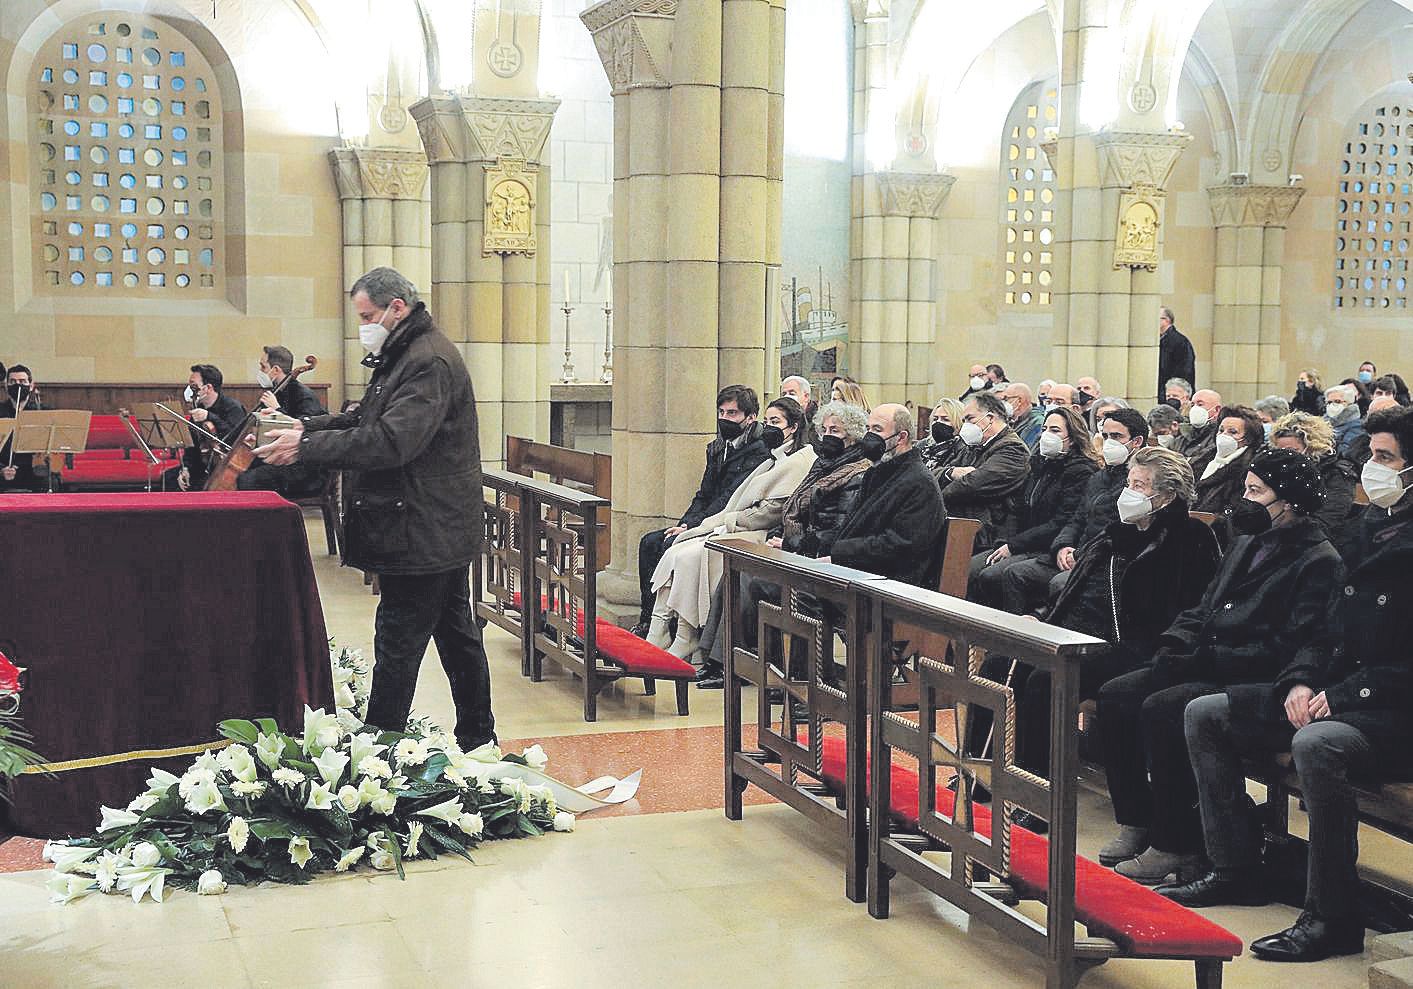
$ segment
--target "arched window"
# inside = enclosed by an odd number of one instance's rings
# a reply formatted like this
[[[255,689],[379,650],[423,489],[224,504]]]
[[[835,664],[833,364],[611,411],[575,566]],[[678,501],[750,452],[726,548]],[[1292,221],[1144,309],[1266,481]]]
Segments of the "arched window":
[[[30,84],[32,195],[35,286],[38,293],[101,297],[172,293],[206,296],[223,292],[224,244],[222,107],[212,68],[190,40],[164,21],[131,12],[96,13],[68,24],[45,42],[35,57]]]
[[[1047,306],[1051,304],[1055,199],[1055,177],[1042,147],[1046,129],[1058,125],[1058,84],[1054,79],[1032,85],[1021,94],[1009,113],[1003,136],[1001,165],[1002,187],[1006,192],[1002,215],[1006,238],[1003,246],[1004,300],[1006,306],[1028,309]]]
[[[1339,169],[1335,230],[1334,308],[1350,311],[1377,311],[1407,308],[1413,193],[1413,104],[1388,99],[1366,108],[1352,126]]]

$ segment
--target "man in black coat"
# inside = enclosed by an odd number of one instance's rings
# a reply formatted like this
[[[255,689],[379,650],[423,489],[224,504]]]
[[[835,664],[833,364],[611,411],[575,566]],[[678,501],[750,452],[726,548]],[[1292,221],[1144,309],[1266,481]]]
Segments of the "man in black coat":
[[[258,366],[259,384],[265,389],[259,403],[262,412],[277,412],[294,419],[304,419],[327,414],[314,392],[292,375],[293,355],[286,347],[275,345],[264,347]],[[324,484],[324,473],[307,464],[295,464],[279,467],[257,461],[236,478],[238,490],[271,490],[290,498],[304,497],[317,493]]]
[[[275,467],[295,462],[352,472],[347,498],[345,563],[379,575],[381,591],[375,625],[375,670],[366,721],[382,729],[402,731],[409,715],[420,665],[430,639],[434,639],[449,681],[457,715],[455,737],[465,750],[495,739],[487,658],[469,601],[469,565],[482,544],[483,511],[478,422],[472,382],[458,349],[435,325],[411,282],[393,269],[380,266],[360,278],[349,292],[361,321],[360,337],[373,373],[363,399],[355,412],[307,418],[255,452]]]
[[[190,367],[185,399],[192,407],[188,415],[194,444],[184,451],[181,467],[170,470],[164,478],[164,489],[200,490],[206,481],[208,466],[221,456],[221,449],[203,440],[203,434],[212,435],[227,443],[233,443],[237,438],[236,434],[246,419],[248,413],[239,401],[223,393],[223,375],[219,368],[210,364],[195,364]]]
[[[639,622],[633,629],[634,634],[646,637],[656,595],[651,586],[651,578],[667,548],[675,537],[723,508],[736,489],[772,453],[761,436],[762,428],[757,421],[759,401],[753,389],[744,385],[728,385],[717,396],[717,437],[707,446],[705,467],[698,491],[677,524],[666,529],[649,531],[641,538],[639,546],[640,608]]]
[[[1165,400],[1166,383],[1173,378],[1183,379],[1194,388],[1196,384],[1195,367],[1195,354],[1190,340],[1177,329],[1172,309],[1164,306],[1160,311],[1160,321],[1159,364],[1156,397],[1160,404]]]
[[[1314,517],[1325,497],[1318,470],[1310,459],[1291,450],[1269,450],[1253,461],[1242,506],[1231,518],[1241,536],[1235,539],[1198,605],[1183,612],[1163,634],[1151,665],[1108,681],[1098,693],[1098,714],[1108,785],[1120,834],[1099,851],[1100,862],[1137,881],[1157,886],[1175,872],[1183,882],[1200,862],[1202,831],[1196,809],[1197,791],[1183,731],[1183,711],[1192,700],[1237,684],[1272,680],[1292,656],[1309,663],[1325,653],[1327,602],[1331,582],[1343,580],[1343,564]]]
[[[46,489],[48,479],[36,472],[33,462],[35,456],[30,453],[12,454],[11,449],[14,439],[12,434],[0,446],[0,492],[40,492]],[[16,419],[19,412],[43,411],[43,405],[29,368],[21,364],[17,364],[0,373],[5,381],[5,392],[0,398],[0,419]]]
[[[873,408],[869,416],[869,431],[859,443],[867,456],[877,462],[865,473],[858,498],[835,538],[830,556],[821,557],[821,562],[830,562],[920,586],[935,583],[940,562],[939,539],[946,517],[942,493],[912,444],[916,428],[911,414],[903,405],[887,404]]]
[[[1413,620],[1408,575],[1413,564],[1413,501],[1404,496],[1401,483],[1363,513],[1347,560],[1350,573],[1332,588],[1326,612],[1330,620],[1329,650],[1320,654],[1301,649],[1272,681],[1233,686],[1187,705],[1185,725],[1192,767],[1197,776],[1203,828],[1212,871],[1192,884],[1160,888],[1165,895],[1190,906],[1267,903],[1271,897],[1262,873],[1258,831],[1245,798],[1243,755],[1291,751],[1309,818],[1309,863],[1304,911],[1293,927],[1253,942],[1252,954],[1267,960],[1306,961],[1362,952],[1364,939],[1358,899],[1356,801],[1348,781],[1413,778]],[[1400,408],[1369,416],[1373,462],[1394,473],[1413,467],[1413,412]]]
[[[938,479],[944,497],[958,517],[975,518],[983,523],[975,544],[977,548],[993,549],[1005,543],[1015,531],[1016,518],[1030,471],[1030,451],[1008,423],[1008,413],[1003,401],[993,392],[979,391],[966,400],[959,436],[968,448],[960,462],[944,469]]]

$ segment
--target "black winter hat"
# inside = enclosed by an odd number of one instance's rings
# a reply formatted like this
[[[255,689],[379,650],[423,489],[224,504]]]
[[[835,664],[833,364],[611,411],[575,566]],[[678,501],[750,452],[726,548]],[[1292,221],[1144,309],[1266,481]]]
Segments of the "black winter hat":
[[[1313,460],[1301,453],[1285,448],[1271,448],[1263,451],[1253,459],[1249,470],[1274,490],[1280,500],[1284,500],[1302,515],[1311,515],[1319,511],[1326,499],[1326,491],[1322,477]]]

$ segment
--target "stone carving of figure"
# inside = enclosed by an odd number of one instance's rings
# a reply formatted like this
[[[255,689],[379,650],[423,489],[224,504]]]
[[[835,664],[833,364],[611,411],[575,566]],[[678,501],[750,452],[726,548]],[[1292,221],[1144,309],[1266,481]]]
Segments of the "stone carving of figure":
[[[528,191],[521,183],[511,180],[500,182],[492,191],[491,218],[494,233],[529,235],[530,231],[530,203]]]

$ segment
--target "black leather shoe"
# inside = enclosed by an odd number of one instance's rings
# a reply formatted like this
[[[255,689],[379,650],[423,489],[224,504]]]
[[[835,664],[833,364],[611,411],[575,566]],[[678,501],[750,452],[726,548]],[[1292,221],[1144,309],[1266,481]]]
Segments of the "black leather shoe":
[[[1253,868],[1231,876],[1221,876],[1214,870],[1191,882],[1160,885],[1156,892],[1184,906],[1192,908],[1230,905],[1241,906],[1264,906],[1272,902],[1264,876],[1259,868]]]
[[[648,623],[641,622],[632,626],[629,630],[631,634],[642,639],[646,639],[648,634],[649,628]]]
[[[1256,958],[1269,961],[1294,962],[1313,962],[1336,956],[1362,953],[1364,949],[1364,929],[1358,922],[1335,924],[1324,920],[1306,910],[1290,929],[1251,942],[1251,952]]]
[[[698,672],[694,680],[697,688],[711,690],[724,689],[724,670],[722,666],[712,662],[707,662]]]

